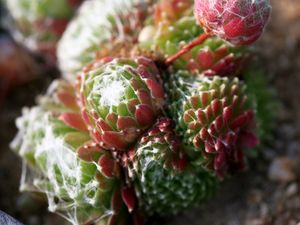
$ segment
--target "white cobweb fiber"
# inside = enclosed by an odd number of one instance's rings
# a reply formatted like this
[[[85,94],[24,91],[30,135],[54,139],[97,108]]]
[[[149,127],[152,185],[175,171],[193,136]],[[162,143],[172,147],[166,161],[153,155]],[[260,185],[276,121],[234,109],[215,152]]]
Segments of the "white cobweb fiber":
[[[75,225],[81,224],[95,215],[105,218],[110,212],[99,205],[97,192],[99,191],[99,184],[95,177],[97,170],[96,165],[84,162],[79,159],[73,148],[64,141],[64,137],[57,134],[55,124],[50,120],[50,115],[39,108],[35,106],[32,110],[26,109],[23,116],[18,120],[17,125],[20,130],[19,134],[13,142],[11,147],[18,150],[22,157],[26,152],[30,152],[35,160],[35,162],[28,165],[28,159],[24,159],[20,189],[23,191],[41,192],[46,194],[49,206],[49,211],[57,213],[61,215],[71,223]],[[32,136],[31,140],[27,138]]]
[[[81,182],[83,174],[82,174],[80,162],[75,153],[65,144],[63,140],[55,137],[50,127],[47,127],[43,141],[37,146],[37,150],[35,156],[40,161],[45,160],[45,168],[43,168],[43,173],[51,182],[51,189],[45,192],[47,196],[49,205],[49,210],[53,212],[62,210],[67,212],[68,219],[72,221],[73,224],[78,224],[77,217],[77,207],[76,199],[83,201],[82,203],[78,202],[78,204],[82,204],[95,205],[95,196],[89,197],[88,193],[94,192],[96,193],[98,187],[98,183],[94,180],[91,181],[83,186]],[[34,185],[43,189],[43,180],[36,180]],[[62,198],[60,199],[56,196],[63,196],[70,199],[72,201],[67,202]]]
[[[128,85],[130,85],[129,81],[120,74],[126,73],[127,69],[122,66],[116,65],[115,66],[113,61],[112,64],[105,67],[104,71],[102,72],[101,76],[93,76],[94,72],[96,75],[98,72],[97,70],[91,71],[91,75],[86,81],[84,86],[92,86],[92,90],[88,93],[87,100],[90,101],[95,101],[97,105],[112,107],[113,106],[118,106],[124,99],[125,90]]]
[[[58,54],[59,67],[67,78],[73,79],[77,72],[87,63],[94,59],[97,52],[103,43],[111,40],[114,35],[118,35],[118,39],[124,39],[123,25],[119,15],[125,15],[133,11],[133,6],[138,3],[143,3],[147,0],[87,0],[82,5],[76,18],[71,22],[58,45],[57,55]],[[113,18],[115,20],[117,32],[112,30],[115,28],[111,20]]]

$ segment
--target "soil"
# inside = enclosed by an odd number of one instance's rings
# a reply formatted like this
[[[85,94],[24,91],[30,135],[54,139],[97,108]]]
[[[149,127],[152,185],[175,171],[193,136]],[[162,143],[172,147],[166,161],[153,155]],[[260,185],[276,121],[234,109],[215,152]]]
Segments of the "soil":
[[[274,139],[264,146],[259,158],[252,162],[248,171],[222,183],[216,196],[205,204],[158,223],[156,224],[179,225],[297,225],[300,221],[300,105],[300,0],[272,0],[273,9],[271,21],[262,39],[258,42],[257,47],[260,56],[260,60],[266,70],[266,76],[270,77],[271,81],[281,105],[278,113],[279,117],[274,134]],[[63,220],[53,214],[47,212],[47,207],[45,203],[27,193],[20,193],[18,189],[21,170],[21,161],[9,148],[9,144],[16,132],[14,122],[15,118],[19,116],[24,105],[33,105],[35,97],[39,94],[44,92],[52,77],[41,76],[36,81],[16,89],[8,96],[0,115],[0,209],[6,212],[26,224],[32,225],[49,224],[64,224]]]

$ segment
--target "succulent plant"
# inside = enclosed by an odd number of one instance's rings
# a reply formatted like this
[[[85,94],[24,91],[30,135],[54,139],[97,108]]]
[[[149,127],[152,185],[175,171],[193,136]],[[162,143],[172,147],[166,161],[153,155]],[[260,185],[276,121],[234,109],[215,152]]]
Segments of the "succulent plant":
[[[207,199],[215,191],[216,185],[216,179],[209,173],[203,170],[192,170],[189,166],[184,148],[179,138],[174,132],[171,119],[167,118],[159,118],[156,124],[147,132],[143,136],[140,140],[132,153],[131,160],[131,176],[133,176],[140,205],[144,210],[147,215],[157,215],[164,216],[174,214],[200,202]]]
[[[121,193],[122,185],[119,165],[113,159],[111,152],[105,150],[93,143],[81,119],[80,114],[76,105],[74,89],[69,85],[61,81],[53,84],[49,90],[51,94],[42,98],[40,105],[30,109],[25,109],[22,116],[17,120],[17,126],[20,132],[11,145],[25,160],[34,172],[35,176],[31,177],[24,174],[21,189],[41,192],[47,195],[49,206],[49,210],[55,212],[63,214],[72,224],[79,224],[88,223],[118,225],[127,224],[129,214],[126,206],[123,202]]]
[[[190,7],[186,8],[186,5],[192,6],[192,1],[186,0],[179,1],[173,1],[182,6],[182,8],[186,10],[181,13],[181,17],[169,16],[161,16],[147,24],[140,33],[139,38],[139,45],[141,49],[156,52],[157,57],[164,60],[171,56],[180,50],[181,47],[197,38],[199,35],[204,34],[204,31],[196,22]],[[171,64],[176,69],[185,69],[195,74],[202,73],[209,76],[215,75],[217,74],[222,76],[229,75],[235,75],[239,73],[241,68],[246,60],[248,55],[248,50],[244,47],[235,47],[229,44],[217,37],[209,37],[206,41],[192,49],[191,51],[183,55]],[[162,3],[158,2],[155,8],[154,18],[157,18],[157,8],[160,9],[166,2],[170,5],[172,1],[162,1]],[[171,13],[175,7],[170,7],[168,11],[170,15],[177,15],[175,12]]]
[[[95,141],[103,147],[107,149],[126,150],[134,143],[142,132],[154,123],[164,104],[165,96],[163,88],[160,82],[160,75],[156,66],[152,60],[144,57],[138,57],[135,59],[109,59],[97,61],[86,68],[80,77],[80,97],[83,116],[91,131]]]
[[[249,45],[256,41],[261,35],[270,16],[271,8],[269,0],[225,0],[227,1],[219,0],[195,0],[195,15],[199,24],[205,28],[207,32],[218,36],[221,38],[226,40],[235,45]]]
[[[101,1],[97,0],[91,0],[83,3],[82,7],[79,10],[78,16],[74,19],[68,27],[61,40],[58,47],[58,52],[59,66],[65,78],[70,80],[74,80],[77,72],[81,71],[84,65],[91,62],[97,57],[97,53],[104,48],[110,48],[112,42],[129,43],[135,43],[137,40],[137,35],[142,28],[150,6],[154,0],[147,1],[139,0],[105,0]]]
[[[259,143],[256,133],[265,134],[271,119],[263,117],[271,108],[269,92],[264,91],[265,84],[258,79],[241,73],[248,55],[248,48],[236,46],[229,43],[241,45],[251,43],[261,34],[269,13],[268,1],[257,0],[251,1],[239,0],[246,5],[238,6],[237,0],[217,1],[195,1],[195,12],[193,0],[88,0],[82,6],[78,15],[68,28],[59,44],[58,51],[59,66],[66,81],[56,81],[50,87],[47,95],[39,99],[38,106],[26,110],[16,123],[20,133],[11,145],[31,168],[33,176],[23,175],[22,189],[40,191],[48,195],[49,209],[62,214],[73,224],[121,225],[126,224],[143,225],[140,209],[146,219],[150,216],[165,216],[177,213],[205,200],[213,194],[220,180],[246,168],[246,152]],[[240,12],[243,18],[231,17],[223,7],[229,5],[234,12]],[[218,27],[212,27],[212,14],[224,11],[224,18],[217,16]],[[201,12],[209,9],[209,2],[217,7],[217,11]],[[215,30],[226,29],[227,34],[219,33]],[[256,128],[257,120],[261,124],[262,129]],[[252,25],[250,31],[243,25]]]
[[[19,32],[17,36],[23,43],[25,39],[26,45],[30,48],[46,54],[50,61],[55,61],[56,44],[64,31],[69,21],[74,14],[76,9],[82,1],[80,0],[5,0],[10,13],[14,19]]]
[[[191,156],[195,163],[213,170],[218,176],[223,177],[245,168],[245,162],[244,151],[248,148],[252,148],[258,144],[258,139],[254,133],[255,127],[255,112],[247,98],[246,87],[243,83],[236,78],[232,79],[215,76],[213,78],[203,77],[199,77],[194,79],[190,78],[188,72],[180,71],[172,75],[176,77],[175,80],[171,75],[169,88],[171,89],[170,97],[172,102],[170,111],[175,113],[174,117],[177,118],[178,128],[184,138],[186,143],[191,144],[196,148],[191,152]]]

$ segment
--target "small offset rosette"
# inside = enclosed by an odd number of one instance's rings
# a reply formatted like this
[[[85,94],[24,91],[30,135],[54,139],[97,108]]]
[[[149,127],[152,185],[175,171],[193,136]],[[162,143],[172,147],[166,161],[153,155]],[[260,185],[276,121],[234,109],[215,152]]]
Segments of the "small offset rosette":
[[[165,216],[175,214],[201,202],[205,200],[213,194],[217,185],[215,177],[210,173],[200,168],[196,168],[192,167],[186,154],[186,148],[181,142],[180,138],[176,134],[174,129],[172,120],[166,117],[163,117],[158,119],[156,124],[142,136],[135,148],[133,150],[131,156],[130,173],[134,181],[135,186],[140,205],[146,215],[154,215]]]
[[[176,73],[177,80],[172,79],[171,84],[173,90],[170,94],[170,98],[174,100],[171,106],[171,111],[177,119],[178,124],[177,128],[181,133],[187,143],[193,145],[195,150],[191,157],[200,165],[214,171],[218,176],[223,177],[244,169],[246,160],[245,153],[247,149],[255,147],[259,141],[255,134],[256,127],[255,116],[255,111],[248,98],[246,91],[246,86],[236,78],[223,78],[216,76],[212,78],[202,77],[198,79],[191,79],[187,72],[181,72]]]

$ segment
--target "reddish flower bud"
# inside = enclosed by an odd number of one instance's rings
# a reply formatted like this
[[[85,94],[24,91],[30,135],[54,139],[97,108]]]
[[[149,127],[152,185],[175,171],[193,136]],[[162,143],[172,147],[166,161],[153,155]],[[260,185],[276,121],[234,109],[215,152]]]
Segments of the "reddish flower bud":
[[[211,33],[220,37],[235,45],[249,45],[256,41],[261,35],[267,23],[270,16],[271,8],[269,0],[199,0],[195,0],[195,15],[199,24],[205,28],[207,32]]]

